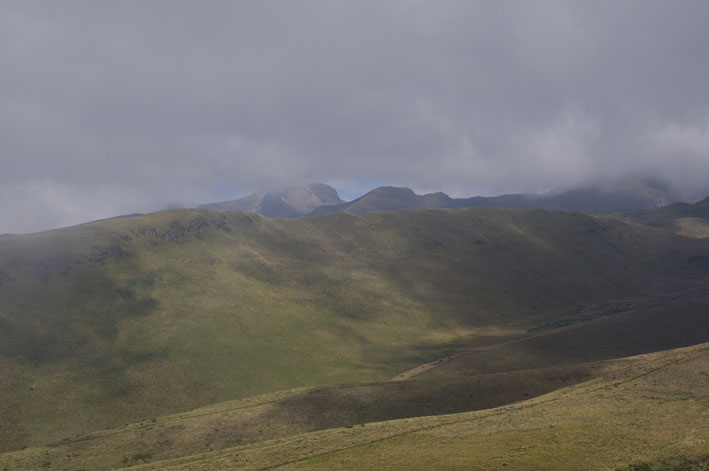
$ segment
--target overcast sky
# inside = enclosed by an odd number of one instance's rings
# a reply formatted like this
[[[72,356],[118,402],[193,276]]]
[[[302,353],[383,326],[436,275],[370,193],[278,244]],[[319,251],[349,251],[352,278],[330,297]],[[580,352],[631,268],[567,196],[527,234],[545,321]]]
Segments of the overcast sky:
[[[36,231],[114,215],[224,199],[271,186],[321,181],[335,186],[347,198],[379,184],[405,185],[420,192],[442,190],[456,196],[544,190],[627,174],[658,175],[691,190],[709,181],[709,1],[558,1],[362,1],[190,1],[53,1],[0,1],[0,233]]]

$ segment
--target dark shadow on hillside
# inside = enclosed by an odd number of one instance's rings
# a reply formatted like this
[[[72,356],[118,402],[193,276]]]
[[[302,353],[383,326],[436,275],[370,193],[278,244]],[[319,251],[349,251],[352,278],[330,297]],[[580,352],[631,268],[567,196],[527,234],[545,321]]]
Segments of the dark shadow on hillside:
[[[558,330],[544,331],[544,324],[531,338],[495,348],[482,350],[459,355],[448,360],[416,377],[420,379],[433,379],[550,367],[579,363],[600,361],[694,345],[709,341],[709,287],[699,285],[692,288],[679,289],[657,297],[616,303],[624,306],[624,311],[568,325]],[[627,309],[627,304],[632,304],[632,309]]]
[[[587,380],[602,370],[595,365],[573,365],[549,369],[427,381],[416,381],[386,382],[325,387],[312,390],[302,395],[283,400],[269,416],[267,420],[278,420],[299,425],[308,431],[387,420],[454,413],[492,408],[535,397],[560,388]]]

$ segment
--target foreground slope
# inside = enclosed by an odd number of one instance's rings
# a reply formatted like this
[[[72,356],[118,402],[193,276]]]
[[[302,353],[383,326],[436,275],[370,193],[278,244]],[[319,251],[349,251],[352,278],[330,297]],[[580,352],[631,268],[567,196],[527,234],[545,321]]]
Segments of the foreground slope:
[[[268,440],[341,427],[351,428],[357,425],[378,421],[483,409],[511,403],[583,381],[610,370],[624,367],[624,360],[607,362],[466,378],[454,378],[444,381],[383,382],[329,386],[285,391],[244,399],[220,403],[179,414],[148,419],[115,428],[67,438],[44,446],[0,455],[0,469],[36,469],[46,466],[56,469],[71,470],[82,469],[105,470],[143,463],[182,457],[243,445],[255,445]]]
[[[408,470],[465,469],[565,470],[612,469],[635,462],[658,460],[679,455],[706,456],[709,436],[709,382],[705,373],[709,368],[709,346],[704,344],[696,347],[632,358],[624,371],[612,370],[599,378],[527,401],[500,408],[445,416],[428,417],[370,424],[363,427],[334,429],[179,459],[140,466],[134,469],[207,470],[241,469],[328,470],[355,470],[404,469]]]
[[[584,306],[629,296],[643,296],[701,280],[709,271],[709,250],[705,243],[609,218],[579,213],[474,209],[345,215],[293,220],[266,219],[255,215],[194,210],[174,210],[133,218],[117,219],[48,233],[0,237],[0,396],[0,443],[5,451],[51,442],[69,436],[250,395],[318,384],[385,380],[416,366],[488,340],[489,332],[526,330],[549,325]],[[678,336],[679,346],[698,341]]]
[[[0,455],[0,466],[11,471],[44,467],[55,469],[111,469],[123,465],[142,470],[155,469],[187,470],[266,469],[419,469],[423,470],[452,469],[613,469],[632,463],[662,460],[680,455],[691,459],[705,455],[709,433],[709,383],[705,374],[709,367],[709,343],[692,347],[617,360],[575,366],[584,379],[572,381],[571,385],[532,399],[495,408],[463,413],[352,425],[303,434],[280,415],[270,415],[282,405],[312,392],[307,390],[291,391],[221,404],[188,413],[142,422],[51,445]],[[249,443],[231,447],[226,437]],[[471,394],[480,391],[470,384]]]
[[[526,333],[509,331],[478,338],[479,346],[396,376],[391,381],[324,386],[287,391],[217,404],[172,416],[149,418],[117,428],[62,439],[43,447],[5,456],[0,463],[11,463],[18,469],[36,469],[49,462],[54,469],[104,469],[181,457],[315,431],[387,420],[479,410],[513,403],[626,368],[627,360],[598,360],[654,350],[709,338],[706,314],[709,310],[709,287],[697,287],[698,292],[676,294],[626,302],[615,306],[613,312],[601,311],[598,306],[563,321],[560,327],[541,326]]]

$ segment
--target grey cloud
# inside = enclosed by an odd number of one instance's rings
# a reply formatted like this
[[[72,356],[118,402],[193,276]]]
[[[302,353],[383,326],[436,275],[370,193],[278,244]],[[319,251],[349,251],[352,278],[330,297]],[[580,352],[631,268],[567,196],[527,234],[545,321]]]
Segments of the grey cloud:
[[[709,38],[709,4],[703,1],[511,1],[507,2],[433,1],[207,1],[17,1],[2,2],[0,20],[0,204],[4,215],[0,232],[36,230],[126,212],[147,211],[172,202],[194,203],[212,200],[226,187],[237,193],[278,184],[319,180],[355,189],[366,180],[408,185],[420,190],[443,190],[458,195],[540,190],[629,173],[661,175],[691,190],[709,181],[709,62],[704,57]],[[60,209],[40,197],[37,185],[62,193]]]

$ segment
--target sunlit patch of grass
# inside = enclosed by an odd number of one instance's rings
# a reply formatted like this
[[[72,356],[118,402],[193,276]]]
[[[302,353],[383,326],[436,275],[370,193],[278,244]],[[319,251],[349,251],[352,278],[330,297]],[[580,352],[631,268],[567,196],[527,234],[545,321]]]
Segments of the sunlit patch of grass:
[[[384,380],[415,366],[491,341],[484,328],[515,333],[533,325],[551,324],[573,307],[651,290],[659,283],[700,274],[702,267],[686,268],[688,256],[704,256],[703,247],[680,245],[668,235],[613,219],[582,214],[471,208],[451,211],[411,211],[356,215],[342,214],[298,220],[270,220],[255,215],[197,210],[174,210],[31,235],[2,237],[0,244],[0,360],[6,366],[0,390],[7,405],[0,417],[0,448],[10,450],[147,417],[178,412],[215,402],[282,389],[331,383]],[[491,365],[511,364],[501,355]]]

